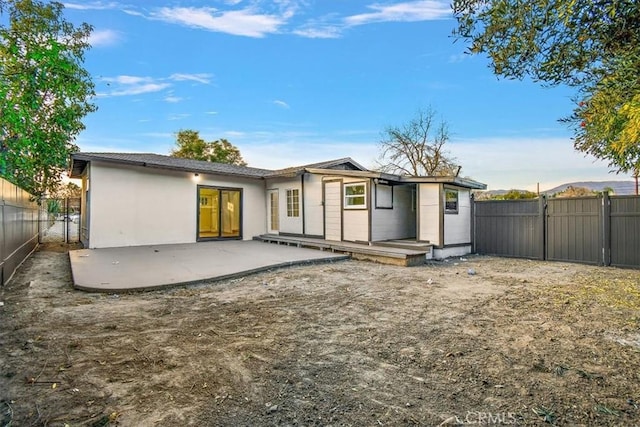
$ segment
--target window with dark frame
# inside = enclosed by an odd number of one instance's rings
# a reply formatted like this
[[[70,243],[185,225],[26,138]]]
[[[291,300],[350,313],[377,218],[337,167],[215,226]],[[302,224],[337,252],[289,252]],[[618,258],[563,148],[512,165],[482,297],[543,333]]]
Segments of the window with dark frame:
[[[375,184],[375,209],[393,209],[393,187],[388,185],[380,184]]]
[[[286,189],[287,205],[287,217],[299,217],[300,213],[299,205],[299,189]]]
[[[458,214],[458,191],[450,189],[445,189],[445,213],[452,214]]]

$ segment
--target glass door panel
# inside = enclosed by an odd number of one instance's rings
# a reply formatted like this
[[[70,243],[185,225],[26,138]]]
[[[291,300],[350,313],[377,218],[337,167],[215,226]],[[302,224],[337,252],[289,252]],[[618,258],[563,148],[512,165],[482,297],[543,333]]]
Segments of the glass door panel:
[[[270,205],[269,214],[269,232],[277,233],[279,229],[279,211],[278,190],[272,190],[269,194],[269,201]]]
[[[219,235],[219,190],[208,188],[200,188],[199,193],[199,238],[218,237]]]
[[[198,239],[241,238],[241,190],[230,190],[211,187],[198,187]]]
[[[236,190],[220,190],[221,196],[221,215],[220,215],[222,224],[221,237],[240,237],[240,191]]]

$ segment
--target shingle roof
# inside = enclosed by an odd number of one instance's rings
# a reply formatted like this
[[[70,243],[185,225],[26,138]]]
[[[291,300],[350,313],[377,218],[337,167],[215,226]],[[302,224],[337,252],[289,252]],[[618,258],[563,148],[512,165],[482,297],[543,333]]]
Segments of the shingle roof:
[[[343,158],[277,170],[272,170],[180,158],[150,153],[88,153],[81,152],[72,154],[71,178],[79,178],[89,161],[98,161],[139,166],[152,167],[162,169],[185,171],[195,173],[205,173],[259,179],[300,173],[307,169],[324,169],[327,173],[360,176],[364,173],[381,176],[386,179],[390,177],[396,178],[398,182],[416,183],[421,182],[438,183],[436,182],[448,183],[468,188],[485,189],[486,185],[475,181],[456,177],[403,177],[390,175],[385,177],[379,172],[369,171],[350,158]],[[330,170],[336,167],[348,163],[356,169],[346,170]]]
[[[307,169],[331,169],[339,165],[350,163],[357,170],[366,171],[367,169],[362,166],[349,157],[337,159],[327,161],[297,166],[276,170],[271,172],[268,176],[277,176],[284,175],[301,172]]]
[[[150,153],[88,153],[81,152],[72,154],[72,162],[71,177],[80,176],[87,162],[92,161],[100,161],[160,168],[193,172],[240,176],[254,178],[262,178],[299,172],[307,168],[328,169],[342,164],[349,163],[361,170],[367,170],[350,158],[343,158],[310,164],[277,170],[271,170],[242,166],[187,159]]]
[[[74,177],[80,176],[87,162],[94,161],[100,161],[158,168],[193,172],[240,176],[254,178],[262,178],[274,171],[270,170],[226,164],[180,158],[150,153],[88,153],[80,152],[72,154],[72,159],[71,176]]]

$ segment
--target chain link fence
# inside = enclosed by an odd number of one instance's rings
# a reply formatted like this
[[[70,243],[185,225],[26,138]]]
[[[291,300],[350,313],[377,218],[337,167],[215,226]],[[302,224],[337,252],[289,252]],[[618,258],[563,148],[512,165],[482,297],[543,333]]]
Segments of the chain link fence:
[[[39,221],[39,243],[78,243],[80,240],[80,207],[81,205],[80,198],[68,198],[58,199],[52,198],[43,200],[40,206]]]

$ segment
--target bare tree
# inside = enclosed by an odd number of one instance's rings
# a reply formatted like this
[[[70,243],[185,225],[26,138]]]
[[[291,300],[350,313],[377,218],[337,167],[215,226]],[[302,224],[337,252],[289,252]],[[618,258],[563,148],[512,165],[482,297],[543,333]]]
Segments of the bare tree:
[[[402,126],[389,126],[383,133],[383,138],[379,143],[380,155],[377,162],[381,171],[403,175],[418,176],[456,176],[459,172],[459,167],[454,163],[456,159],[452,157],[444,150],[444,146],[449,139],[448,124],[443,121],[435,123],[436,112],[430,108],[426,110],[419,110],[414,118]]]

